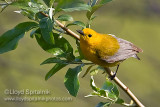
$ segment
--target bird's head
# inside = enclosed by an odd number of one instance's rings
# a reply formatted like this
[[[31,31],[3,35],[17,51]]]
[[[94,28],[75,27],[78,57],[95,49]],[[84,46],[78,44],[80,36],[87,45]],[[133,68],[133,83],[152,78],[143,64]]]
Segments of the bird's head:
[[[77,30],[77,31],[80,35],[80,41],[84,41],[89,44],[91,45],[92,44],[98,42],[98,38],[99,39],[98,33],[93,30],[89,28],[86,28],[82,30]]]

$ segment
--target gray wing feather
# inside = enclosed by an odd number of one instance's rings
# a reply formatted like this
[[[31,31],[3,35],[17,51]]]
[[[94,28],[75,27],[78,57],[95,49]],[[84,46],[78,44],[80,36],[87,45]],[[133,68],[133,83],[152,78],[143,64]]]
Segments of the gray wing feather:
[[[107,59],[104,60],[109,63],[113,63],[117,61],[122,61],[130,57],[134,57],[135,58],[140,59],[137,55],[137,53],[142,52],[142,50],[134,45],[134,44],[130,42],[123,39],[117,37],[113,35],[111,35],[111,36],[115,37],[118,41],[120,45],[120,47],[118,51],[115,55],[111,56]]]

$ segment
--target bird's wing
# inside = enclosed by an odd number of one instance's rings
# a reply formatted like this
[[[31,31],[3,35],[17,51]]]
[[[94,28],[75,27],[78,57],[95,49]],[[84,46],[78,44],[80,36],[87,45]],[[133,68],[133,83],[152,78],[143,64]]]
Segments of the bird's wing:
[[[123,39],[117,37],[113,35],[112,36],[114,37],[118,40],[120,47],[117,53],[116,53],[112,56],[111,56],[106,59],[102,59],[109,63],[113,63],[118,61],[122,61],[130,57],[134,57],[135,58],[140,59],[137,55],[137,53],[144,51],[143,50],[139,48],[132,43]]]

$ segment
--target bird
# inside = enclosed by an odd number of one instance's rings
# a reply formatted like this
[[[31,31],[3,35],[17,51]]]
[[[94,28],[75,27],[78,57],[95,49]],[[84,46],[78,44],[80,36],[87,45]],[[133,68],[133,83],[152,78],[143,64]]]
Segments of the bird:
[[[109,78],[114,79],[115,75],[116,76],[120,63],[129,58],[132,57],[137,59],[140,60],[140,58],[136,55],[139,53],[144,51],[140,48],[139,48],[132,43],[126,40],[119,38],[114,35],[110,34],[104,34],[98,33],[92,29],[88,28],[84,28],[83,30],[77,30],[77,31],[80,35],[80,48],[84,56],[84,58],[94,63],[95,64],[99,65],[106,68],[117,66],[115,73]]]

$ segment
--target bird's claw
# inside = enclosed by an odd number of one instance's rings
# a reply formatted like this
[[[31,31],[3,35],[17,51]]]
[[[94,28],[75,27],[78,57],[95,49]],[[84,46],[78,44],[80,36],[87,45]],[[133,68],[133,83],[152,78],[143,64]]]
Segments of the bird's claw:
[[[115,77],[116,75],[116,74],[115,72],[114,74],[109,77],[112,81]]]

